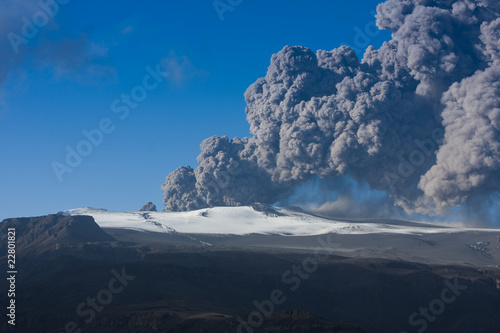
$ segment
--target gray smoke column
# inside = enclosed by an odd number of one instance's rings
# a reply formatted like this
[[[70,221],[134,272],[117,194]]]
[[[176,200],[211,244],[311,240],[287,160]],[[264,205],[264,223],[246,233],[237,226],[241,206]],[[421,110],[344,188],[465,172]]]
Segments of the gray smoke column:
[[[437,0],[389,0],[377,6],[377,26],[392,31],[392,39],[377,49],[369,47],[360,61],[353,50],[345,46],[329,51],[319,50],[316,54],[307,48],[286,46],[272,57],[266,76],[257,80],[245,93],[247,119],[253,137],[240,139],[214,136],[203,141],[196,169],[182,167],[171,173],[162,186],[167,210],[188,210],[220,205],[247,205],[255,202],[272,203],[289,196],[297,186],[313,178],[329,179],[346,175],[377,190],[386,190],[393,204],[411,213],[437,214],[450,207],[474,201],[500,191],[500,3],[495,0]]]

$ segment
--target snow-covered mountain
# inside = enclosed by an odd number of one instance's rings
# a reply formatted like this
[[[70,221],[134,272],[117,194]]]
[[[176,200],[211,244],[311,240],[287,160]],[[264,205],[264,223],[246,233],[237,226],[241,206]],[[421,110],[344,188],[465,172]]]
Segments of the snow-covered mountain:
[[[91,215],[97,224],[115,239],[128,242],[157,245],[173,245],[210,247],[224,249],[230,248],[249,249],[270,249],[309,253],[316,250],[321,244],[322,251],[341,256],[356,257],[386,258],[427,263],[448,263],[497,267],[500,263],[500,229],[467,228],[406,221],[377,219],[353,220],[335,220],[317,216],[291,208],[270,207],[263,209],[255,209],[251,207],[215,207],[188,212],[112,212],[104,209],[84,208],[68,210],[60,213],[67,215]]]
[[[435,224],[399,221],[399,223],[389,220],[373,222],[362,221],[352,222],[329,219],[290,209],[274,207],[267,211],[258,211],[250,207],[218,207],[186,212],[114,212],[86,207],[64,211],[70,215],[88,215],[93,216],[98,225],[104,228],[131,229],[131,230],[167,233],[176,232],[186,234],[218,234],[241,235],[258,234],[292,236],[308,236],[332,233],[341,234],[372,234],[376,233],[393,234],[419,234],[452,233],[476,230],[481,231],[487,231],[483,229],[475,229],[440,226]]]

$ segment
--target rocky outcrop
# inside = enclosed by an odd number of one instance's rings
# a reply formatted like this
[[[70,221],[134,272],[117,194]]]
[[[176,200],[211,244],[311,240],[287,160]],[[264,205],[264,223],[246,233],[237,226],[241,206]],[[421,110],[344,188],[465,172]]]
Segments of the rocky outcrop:
[[[51,249],[55,249],[58,244],[66,244],[75,245],[81,243],[114,241],[114,239],[102,230],[97,224],[91,216],[66,216],[59,214],[53,214],[45,216],[24,218],[12,218],[4,220],[0,225],[0,253],[6,253],[7,240],[9,228],[15,228],[16,246],[17,252],[22,254],[35,253],[41,253]]]
[[[157,211],[157,209],[155,205],[151,202],[148,202],[143,205],[143,207],[138,211]]]

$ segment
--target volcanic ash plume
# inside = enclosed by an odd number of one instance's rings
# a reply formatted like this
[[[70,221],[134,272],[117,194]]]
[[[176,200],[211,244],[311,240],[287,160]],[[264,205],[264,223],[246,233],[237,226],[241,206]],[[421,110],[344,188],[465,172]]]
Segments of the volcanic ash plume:
[[[498,192],[500,188],[500,4],[497,0],[460,1],[442,0],[389,0],[377,7],[377,26],[392,31],[392,39],[379,49],[368,47],[361,62],[353,50],[345,46],[329,51],[319,51],[315,54],[307,48],[287,46],[273,56],[267,74],[249,87],[245,94],[247,119],[253,137],[243,139],[214,136],[203,141],[196,169],[182,167],[171,173],[162,186],[167,210],[188,210],[220,205],[247,205],[255,202],[271,203],[291,195],[295,187],[313,178],[329,179],[346,175],[377,190],[385,190],[395,205],[404,208],[406,212],[437,213],[449,207],[471,202]]]

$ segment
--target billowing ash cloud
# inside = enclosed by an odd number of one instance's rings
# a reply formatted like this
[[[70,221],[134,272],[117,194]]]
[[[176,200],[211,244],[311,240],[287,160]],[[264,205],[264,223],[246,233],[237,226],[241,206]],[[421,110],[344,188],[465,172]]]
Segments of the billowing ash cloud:
[[[319,51],[315,54],[307,48],[287,46],[273,56],[266,76],[257,80],[245,93],[247,119],[253,137],[241,139],[214,136],[202,142],[197,169],[181,167],[169,175],[162,187],[167,210],[186,210],[221,205],[246,205],[254,202],[271,203],[290,195],[296,186],[314,178],[331,179],[345,174],[378,190],[386,190],[393,203],[406,211],[429,214],[438,213],[449,207],[467,203],[500,191],[500,3],[495,0],[388,0],[377,7],[377,26],[392,31],[392,39],[377,49],[369,46],[360,62],[353,50],[345,46],[329,51]]]

